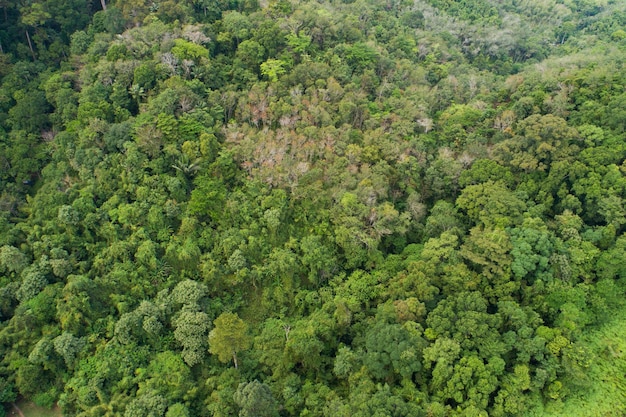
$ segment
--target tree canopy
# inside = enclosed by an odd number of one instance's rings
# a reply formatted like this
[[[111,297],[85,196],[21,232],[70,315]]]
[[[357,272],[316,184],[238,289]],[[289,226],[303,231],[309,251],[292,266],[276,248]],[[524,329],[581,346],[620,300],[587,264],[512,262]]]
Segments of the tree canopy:
[[[621,338],[604,348],[590,337],[624,319],[626,280],[626,32],[626,5],[620,1],[402,0],[254,1],[37,0],[12,2],[0,0],[0,402],[7,405],[21,397],[71,416],[484,416],[535,415],[573,409],[581,397],[599,401],[594,386],[609,384],[610,404],[623,402]]]

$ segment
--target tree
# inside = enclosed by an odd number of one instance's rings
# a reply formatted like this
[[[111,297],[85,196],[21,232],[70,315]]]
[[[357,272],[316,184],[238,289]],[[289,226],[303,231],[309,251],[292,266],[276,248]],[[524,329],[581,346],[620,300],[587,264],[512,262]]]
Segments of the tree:
[[[308,235],[303,237],[300,243],[300,248],[302,252],[300,259],[302,263],[308,270],[308,278],[310,283],[317,285],[321,283],[329,276],[336,265],[336,260],[331,248],[324,244],[321,236],[317,235]]]
[[[190,213],[201,218],[208,218],[214,221],[218,221],[223,213],[222,209],[225,202],[225,198],[226,190],[223,182],[208,175],[204,175],[194,179],[195,187],[191,194],[191,198],[188,205]]]
[[[479,415],[476,411],[488,409],[491,394],[498,389],[498,377],[504,370],[504,361],[500,358],[493,358],[487,363],[475,356],[463,356],[454,367],[453,373],[441,391],[434,393],[436,398],[441,398],[447,400],[453,399],[459,405],[461,409],[466,409],[465,415],[473,415],[469,410],[474,410],[475,415]]]
[[[440,236],[443,232],[456,233],[461,233],[461,224],[458,218],[458,211],[452,204],[444,200],[439,200],[433,206],[426,220],[424,231],[428,237],[435,238]]]
[[[230,11],[223,14],[222,23],[223,31],[218,34],[217,40],[230,48],[236,49],[241,42],[249,38],[252,25],[248,16],[237,11]],[[231,44],[234,41],[234,48]]]
[[[174,336],[179,343],[184,347],[181,356],[187,365],[193,366],[201,362],[204,358],[207,346],[206,338],[210,327],[210,322],[206,313],[183,310],[173,321],[175,327]]]
[[[167,402],[165,398],[152,391],[148,391],[134,399],[126,408],[124,413],[124,417],[163,417],[167,408]]]
[[[279,415],[277,405],[272,393],[267,385],[256,380],[248,383],[241,383],[238,387],[233,397],[235,402],[240,407],[239,414],[240,417],[276,417]]]
[[[346,60],[352,69],[353,72],[360,72],[367,68],[373,67],[378,59],[380,59],[379,53],[373,47],[365,43],[360,42],[350,45],[342,45],[341,49]]]
[[[512,192],[500,181],[495,182],[488,181],[480,184],[472,185],[467,186],[462,192],[456,202],[457,207],[463,209],[472,221],[479,225],[481,224],[487,227],[505,227],[517,224],[522,220],[522,214],[526,209],[526,204],[516,195]]]
[[[498,315],[487,313],[488,303],[479,292],[460,292],[449,296],[440,302],[437,306],[428,316],[426,322],[428,327],[425,331],[426,337],[433,339],[442,337],[452,339],[460,344],[464,354],[476,354],[483,359],[488,359],[500,355],[506,351],[506,346],[502,340],[498,330],[501,324],[501,319]]]
[[[291,326],[281,320],[270,318],[263,323],[261,331],[259,335],[254,338],[254,346],[251,352],[263,366],[262,369],[268,373],[273,373],[277,375],[282,375],[286,373],[283,358],[285,347],[287,341],[291,330]]]
[[[56,352],[63,358],[68,368],[73,369],[78,356],[82,351],[86,344],[86,340],[74,336],[68,332],[64,332],[53,340],[52,343]]]
[[[188,60],[194,61],[198,64],[206,63],[206,60],[208,60],[209,52],[206,48],[202,46],[192,42],[187,41],[183,39],[176,39],[174,47],[172,47],[172,54],[181,61]],[[137,69],[135,72],[135,79],[137,83]],[[144,82],[139,85],[147,86]]]
[[[365,346],[366,350],[363,362],[374,378],[390,381],[394,374],[403,378],[410,378],[422,369],[421,350],[427,345],[421,335],[421,329],[414,323],[408,322],[403,325],[397,324],[390,324],[379,321],[368,331],[365,337]]]
[[[235,368],[238,367],[237,353],[248,349],[251,344],[251,338],[246,334],[248,327],[246,323],[238,317],[236,313],[225,312],[214,320],[214,328],[209,335],[209,351],[213,354],[217,355],[219,360],[224,363],[229,362],[232,358]]]
[[[459,185],[464,187],[489,181],[503,181],[506,186],[512,186],[514,178],[509,169],[499,164],[495,161],[491,159],[478,159],[472,163],[472,166],[468,169],[462,172],[459,178]]]
[[[515,290],[519,289],[519,282],[511,281],[511,266],[512,258],[510,254],[512,247],[508,234],[503,229],[491,229],[473,228],[461,249],[461,254],[479,275],[481,282],[479,288],[481,292],[489,302],[495,305],[498,301],[506,299],[512,296]]]
[[[206,285],[200,282],[188,279],[179,282],[172,291],[171,298],[176,304],[183,305],[186,310],[196,310],[201,307],[203,298],[208,294],[208,289]]]
[[[193,388],[191,382],[191,373],[189,368],[178,355],[171,351],[166,351],[157,354],[147,367],[137,370],[137,373],[140,378],[147,377],[147,379],[139,384],[140,388],[138,392],[139,394],[152,391],[162,396],[167,399],[169,403],[186,399]]]
[[[512,248],[511,253],[513,258],[511,266],[511,271],[516,279],[524,280],[531,285],[535,280],[550,281],[552,277],[550,265],[550,259],[554,250],[553,238],[544,223],[539,218],[527,218],[520,227],[515,228],[510,230]],[[567,278],[567,273],[562,277]]]
[[[441,126],[442,134],[445,143],[453,145],[457,147],[462,147],[466,142],[469,136],[476,128],[483,117],[483,113],[479,110],[471,106],[454,104],[441,113],[439,120],[439,125]]]
[[[41,292],[45,288],[48,283],[45,272],[45,270],[34,264],[22,271],[22,283],[16,293],[17,299],[23,302],[31,299]]]
[[[278,82],[278,76],[283,74],[287,71],[285,68],[286,64],[283,60],[269,59],[261,64],[260,67],[261,74],[267,76],[270,81],[274,82]]]
[[[358,417],[379,416],[388,416],[392,417],[413,416],[420,417],[424,416],[421,406],[417,404],[415,400],[407,398],[404,394],[407,394],[412,391],[409,382],[403,387],[390,386],[389,384],[380,384],[376,385],[365,378],[360,378],[358,383],[351,389],[349,401],[349,407],[336,407],[340,409],[332,410],[330,404],[327,409],[334,415],[343,417],[352,416]],[[327,403],[332,403],[328,400],[332,398],[332,392],[325,397]]]
[[[444,337],[438,337],[434,342],[423,350],[424,363],[427,370],[431,370],[432,377],[430,381],[431,391],[438,392],[450,378],[453,372],[453,366],[460,357],[461,347],[457,341]]]
[[[258,71],[265,55],[265,48],[255,40],[245,40],[239,44],[236,54],[243,64],[249,69],[254,71]]]
[[[284,354],[289,361],[292,367],[296,365],[300,366],[308,370],[320,370],[322,363],[323,357],[322,353],[325,347],[325,343],[320,337],[318,325],[324,324],[322,320],[316,321],[312,318],[298,320],[290,327],[286,339]],[[323,318],[328,320],[328,317]]]
[[[28,264],[28,260],[24,254],[16,248],[12,246],[7,245],[0,247],[0,265],[4,270],[18,274],[19,274],[25,269]]]
[[[528,397],[523,393],[530,389],[530,385],[531,377],[529,367],[525,365],[516,365],[513,372],[504,376],[502,383],[502,388],[499,390],[494,402],[494,415],[498,416],[502,416],[521,413],[527,410],[529,403]]]
[[[579,136],[577,131],[573,128],[568,126],[565,119],[549,114],[544,116],[533,115],[520,122],[517,129],[518,135],[511,139],[506,140],[497,145],[495,152],[497,160],[524,172],[547,171],[553,161],[560,161],[569,160],[578,149],[574,144]]]
[[[85,276],[81,275],[70,275],[67,279],[67,283],[63,289],[61,295],[56,304],[57,318],[63,330],[81,334],[85,326],[92,322],[92,318],[100,313],[98,307],[102,306],[98,294],[103,294],[103,289],[98,287],[96,283]]]
[[[166,413],[165,417],[190,417],[190,413],[189,410],[186,405],[185,405],[181,403],[177,403],[168,407],[167,413]]]

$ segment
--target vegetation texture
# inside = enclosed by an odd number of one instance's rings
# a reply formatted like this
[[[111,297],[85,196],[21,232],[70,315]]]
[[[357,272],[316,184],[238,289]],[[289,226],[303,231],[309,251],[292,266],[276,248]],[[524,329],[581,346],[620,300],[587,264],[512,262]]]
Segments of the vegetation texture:
[[[265,0],[0,0],[0,404],[22,400],[46,407],[58,406],[65,416],[181,417],[272,416],[367,417],[402,416],[623,415],[625,402],[626,178],[626,2],[619,0]]]

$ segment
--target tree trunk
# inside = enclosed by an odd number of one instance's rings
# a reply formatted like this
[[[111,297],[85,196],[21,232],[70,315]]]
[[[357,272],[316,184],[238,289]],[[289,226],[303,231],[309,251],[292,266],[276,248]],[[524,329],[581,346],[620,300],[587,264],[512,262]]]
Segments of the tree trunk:
[[[238,367],[238,363],[237,359],[236,352],[233,351],[233,357],[234,365],[237,370]]]
[[[102,10],[105,11],[106,11],[106,5],[105,0],[100,0],[101,2]]]
[[[33,59],[34,62],[36,59],[35,53],[33,48],[31,40],[29,34],[28,30],[26,30],[26,35],[28,43]]]

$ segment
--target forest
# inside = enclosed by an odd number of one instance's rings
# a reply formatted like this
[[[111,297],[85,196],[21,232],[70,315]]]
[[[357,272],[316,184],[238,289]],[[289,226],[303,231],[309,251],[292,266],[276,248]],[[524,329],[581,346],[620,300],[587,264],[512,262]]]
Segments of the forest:
[[[42,407],[58,407],[65,417],[265,417],[624,416],[626,410],[626,1],[615,0],[0,0],[0,406],[26,399]]]

